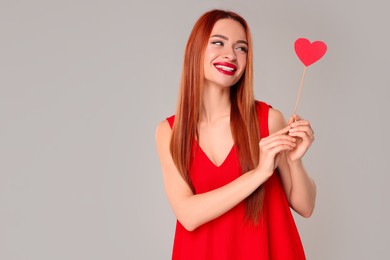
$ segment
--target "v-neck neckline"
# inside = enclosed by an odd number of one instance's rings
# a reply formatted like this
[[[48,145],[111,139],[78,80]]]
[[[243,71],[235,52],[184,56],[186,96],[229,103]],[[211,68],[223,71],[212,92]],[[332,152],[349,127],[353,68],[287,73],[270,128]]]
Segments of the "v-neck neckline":
[[[221,168],[227,161],[231,155],[235,147],[235,144],[233,144],[231,148],[225,158],[220,165],[216,165],[210,158],[202,148],[198,142],[199,141],[195,141],[197,145],[197,150],[198,148],[205,157],[206,157],[207,161],[208,161],[216,168]]]

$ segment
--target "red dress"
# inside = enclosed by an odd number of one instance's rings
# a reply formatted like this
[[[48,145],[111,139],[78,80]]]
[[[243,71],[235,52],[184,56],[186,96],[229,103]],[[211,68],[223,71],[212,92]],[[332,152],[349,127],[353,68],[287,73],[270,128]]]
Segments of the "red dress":
[[[265,183],[265,193],[262,223],[256,227],[244,222],[244,202],[242,202],[221,216],[204,224],[191,232],[186,230],[177,220],[173,249],[172,260],[245,260],[258,259],[287,260],[292,259],[297,260],[306,259],[300,238],[283,189],[279,175],[276,171]],[[231,150],[222,164],[217,167],[207,156],[198,144],[194,141],[193,150],[195,154],[190,171],[191,179],[197,194],[207,192],[225,185],[237,178],[242,174],[235,145]],[[269,105],[262,102],[255,102],[259,119],[261,138],[269,135],[268,124],[268,117]],[[167,119],[172,128],[174,116]]]

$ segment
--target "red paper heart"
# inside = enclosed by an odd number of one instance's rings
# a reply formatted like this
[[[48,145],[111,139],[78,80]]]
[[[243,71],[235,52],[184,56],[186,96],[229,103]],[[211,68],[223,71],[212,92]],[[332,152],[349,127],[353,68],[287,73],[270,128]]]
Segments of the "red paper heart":
[[[321,41],[314,41],[312,44],[308,39],[304,38],[300,38],[295,41],[295,42],[294,46],[296,54],[305,66],[308,66],[314,63],[320,59],[324,56],[327,50],[327,47],[325,43]]]

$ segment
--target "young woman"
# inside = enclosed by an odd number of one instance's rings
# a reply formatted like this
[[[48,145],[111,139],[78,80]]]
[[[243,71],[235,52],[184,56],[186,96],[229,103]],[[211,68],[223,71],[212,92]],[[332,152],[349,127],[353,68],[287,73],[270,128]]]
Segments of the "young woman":
[[[161,163],[166,194],[177,220],[172,259],[213,259],[306,259],[296,226],[290,211],[290,207],[305,218],[311,216],[315,204],[316,186],[305,170],[302,162],[302,158],[314,140],[314,135],[309,122],[295,115],[286,123],[281,113],[264,103],[254,99],[253,88],[252,40],[249,28],[245,20],[235,13],[221,10],[213,10],[202,15],[195,25],[189,38],[185,53],[180,92],[176,114],[160,123],[156,131],[156,142]]]

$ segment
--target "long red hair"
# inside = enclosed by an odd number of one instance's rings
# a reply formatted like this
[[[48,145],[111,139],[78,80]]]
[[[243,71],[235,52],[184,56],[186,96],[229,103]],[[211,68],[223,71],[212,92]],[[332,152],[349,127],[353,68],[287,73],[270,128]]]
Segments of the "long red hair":
[[[240,23],[243,27],[245,31],[248,44],[247,59],[246,68],[241,78],[235,85],[231,87],[231,108],[230,121],[232,133],[242,169],[243,174],[255,168],[258,164],[259,152],[259,148],[258,144],[260,139],[259,129],[253,90],[253,56],[251,35],[250,30],[245,20],[240,16],[234,12],[219,10],[213,10],[206,13],[200,17],[194,26],[186,46],[180,86],[180,90],[170,146],[170,150],[174,162],[182,176],[190,186],[194,193],[196,193],[191,180],[189,171],[192,159],[191,149],[194,140],[199,139],[198,126],[200,119],[202,104],[202,97],[204,74],[203,62],[205,50],[212,30],[216,22],[221,19],[232,19]],[[245,213],[246,219],[251,219],[256,224],[260,218],[264,194],[264,190],[261,185],[257,190],[250,195],[245,201]]]

